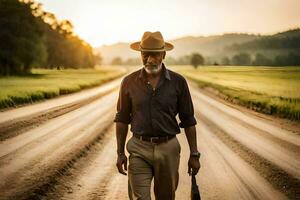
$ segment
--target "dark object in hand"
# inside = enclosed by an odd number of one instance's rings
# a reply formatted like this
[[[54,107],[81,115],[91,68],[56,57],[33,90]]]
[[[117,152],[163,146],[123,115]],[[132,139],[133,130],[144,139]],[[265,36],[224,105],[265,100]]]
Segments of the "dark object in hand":
[[[195,175],[190,175],[192,176],[191,180],[192,184],[191,191],[191,200],[201,200],[200,194],[197,183],[196,184],[196,180]]]

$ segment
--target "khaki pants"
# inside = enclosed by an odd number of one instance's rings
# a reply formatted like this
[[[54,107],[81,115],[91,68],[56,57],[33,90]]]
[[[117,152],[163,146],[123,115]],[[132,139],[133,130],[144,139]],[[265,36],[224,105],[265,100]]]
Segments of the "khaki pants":
[[[135,137],[131,137],[127,143],[126,146],[127,151],[131,154],[129,155],[128,178],[128,195],[131,200],[150,200],[151,198],[150,190],[151,186],[151,182],[154,176],[154,191],[156,200],[175,200],[175,192],[178,185],[179,175],[178,171],[180,159],[180,154],[181,148],[177,138],[175,137],[165,143],[155,144],[146,141],[142,141]]]

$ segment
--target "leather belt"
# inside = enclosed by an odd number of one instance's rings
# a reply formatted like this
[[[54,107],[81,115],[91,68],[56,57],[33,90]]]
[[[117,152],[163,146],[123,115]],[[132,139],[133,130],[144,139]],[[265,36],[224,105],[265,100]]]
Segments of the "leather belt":
[[[157,144],[161,143],[166,142],[171,139],[175,137],[175,135],[161,136],[154,137],[148,136],[143,136],[133,133],[133,136],[139,139],[140,140],[149,142]]]

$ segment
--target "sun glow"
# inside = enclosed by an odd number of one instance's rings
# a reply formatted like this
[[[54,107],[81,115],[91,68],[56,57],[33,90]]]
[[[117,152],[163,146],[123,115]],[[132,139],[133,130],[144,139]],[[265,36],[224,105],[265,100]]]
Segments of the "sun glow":
[[[168,1],[164,0],[143,0],[145,1],[133,0],[124,1],[118,0],[91,0],[87,1],[79,0],[37,0],[43,4],[46,11],[52,12],[56,15],[58,19],[68,19],[73,23],[75,32],[81,37],[95,47],[106,44],[139,40],[143,32],[147,30],[152,31],[161,31],[167,40],[189,35],[204,35],[219,34],[231,32],[241,32],[271,34],[285,29],[294,28],[299,26],[300,16],[300,1],[296,0],[289,0],[285,1],[277,0],[268,0],[264,1],[254,0],[192,0],[179,1],[181,0]]]

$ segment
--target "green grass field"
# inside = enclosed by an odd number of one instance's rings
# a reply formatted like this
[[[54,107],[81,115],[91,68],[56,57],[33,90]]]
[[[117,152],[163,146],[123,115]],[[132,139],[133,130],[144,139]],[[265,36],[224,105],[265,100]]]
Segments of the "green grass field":
[[[104,66],[97,69],[84,69],[75,70],[70,69],[62,70],[33,69],[32,74],[27,76],[0,77],[0,108],[12,107],[20,104],[29,103],[40,100],[52,98],[60,95],[65,94],[76,92],[82,89],[91,87],[99,85],[122,75],[127,71],[123,68]]]
[[[213,88],[219,92],[219,96],[231,101],[255,110],[261,112],[269,114],[276,115],[286,118],[300,120],[300,67],[237,67],[215,66],[201,66],[195,69],[190,66],[184,66],[178,67],[171,68],[182,74],[198,83],[201,88]]]

